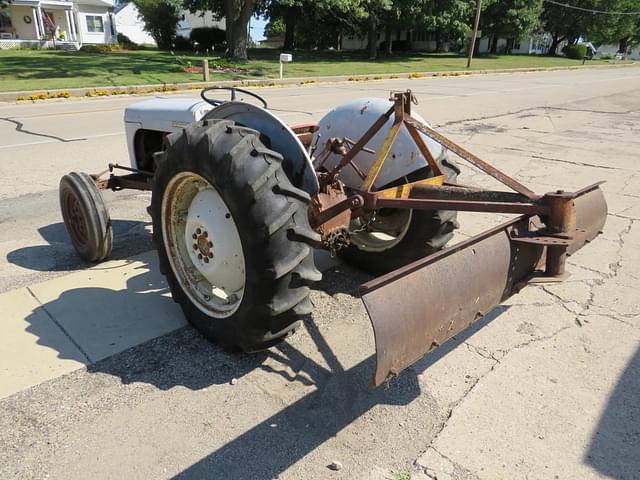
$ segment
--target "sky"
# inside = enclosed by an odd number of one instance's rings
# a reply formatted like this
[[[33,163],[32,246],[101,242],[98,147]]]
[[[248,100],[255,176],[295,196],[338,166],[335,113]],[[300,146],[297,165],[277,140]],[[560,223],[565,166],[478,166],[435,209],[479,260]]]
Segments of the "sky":
[[[255,16],[250,19],[250,26],[251,30],[250,35],[253,40],[257,42],[265,39],[264,32],[264,28],[268,22],[259,17]]]

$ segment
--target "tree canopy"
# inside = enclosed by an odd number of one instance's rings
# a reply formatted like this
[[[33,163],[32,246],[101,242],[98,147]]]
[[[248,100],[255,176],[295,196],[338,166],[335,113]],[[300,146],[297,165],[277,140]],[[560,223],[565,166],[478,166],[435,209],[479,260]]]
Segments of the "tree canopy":
[[[167,50],[171,48],[171,45],[176,33],[176,28],[177,24],[180,19],[180,13],[182,6],[182,0],[133,0],[145,25],[145,29],[154,39],[160,49]]]

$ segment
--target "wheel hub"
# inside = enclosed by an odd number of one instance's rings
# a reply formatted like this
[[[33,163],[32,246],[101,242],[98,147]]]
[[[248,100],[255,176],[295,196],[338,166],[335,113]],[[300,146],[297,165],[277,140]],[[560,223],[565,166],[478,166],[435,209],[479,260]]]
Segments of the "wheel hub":
[[[193,243],[193,249],[196,254],[198,259],[204,263],[208,263],[214,258],[213,249],[213,243],[209,240],[207,231],[201,228],[197,228],[192,235]]]

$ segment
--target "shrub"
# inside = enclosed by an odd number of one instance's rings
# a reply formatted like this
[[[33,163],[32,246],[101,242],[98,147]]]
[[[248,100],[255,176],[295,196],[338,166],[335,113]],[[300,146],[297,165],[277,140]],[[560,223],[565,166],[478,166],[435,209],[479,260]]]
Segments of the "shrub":
[[[575,45],[566,46],[563,50],[565,54],[568,58],[580,60],[587,56],[587,45],[577,44]]]
[[[190,37],[192,43],[197,42],[197,48],[199,51],[214,50],[221,50],[225,47],[226,34],[223,30],[212,27],[200,27],[192,30]]]
[[[173,39],[172,44],[175,51],[192,51],[193,47],[192,42],[188,39],[184,37],[178,36],[177,36]]]
[[[117,41],[120,47],[127,50],[133,50],[137,49],[138,45],[129,38],[129,37],[122,33],[117,33]]]
[[[112,47],[108,44],[99,44],[95,45],[83,45],[79,50],[84,53],[101,54],[107,54],[112,52]]]

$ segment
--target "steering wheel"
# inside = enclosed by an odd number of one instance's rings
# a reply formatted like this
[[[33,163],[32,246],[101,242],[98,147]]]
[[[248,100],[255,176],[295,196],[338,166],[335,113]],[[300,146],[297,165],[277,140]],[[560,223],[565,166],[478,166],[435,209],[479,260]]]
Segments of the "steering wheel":
[[[227,102],[228,101],[217,99],[207,97],[207,92],[214,90],[227,90],[231,92],[231,97],[230,101],[236,101],[236,91],[253,97],[262,103],[262,107],[266,109],[268,108],[267,103],[263,98],[256,94],[250,91],[234,87],[213,86],[204,88],[200,93],[201,98],[208,103],[215,107]]]

